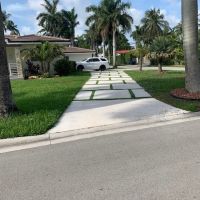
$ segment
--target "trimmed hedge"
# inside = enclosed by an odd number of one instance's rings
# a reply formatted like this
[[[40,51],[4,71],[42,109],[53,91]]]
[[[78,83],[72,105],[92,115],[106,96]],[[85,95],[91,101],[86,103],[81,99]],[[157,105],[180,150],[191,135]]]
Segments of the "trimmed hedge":
[[[69,61],[69,58],[67,57],[60,59],[56,61],[54,65],[54,69],[57,74],[61,76],[66,76],[70,74],[75,72],[76,70],[76,62],[73,61]]]

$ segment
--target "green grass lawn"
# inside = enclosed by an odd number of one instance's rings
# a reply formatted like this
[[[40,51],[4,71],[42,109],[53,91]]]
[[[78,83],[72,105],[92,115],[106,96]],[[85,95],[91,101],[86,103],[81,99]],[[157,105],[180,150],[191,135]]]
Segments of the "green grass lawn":
[[[13,114],[7,118],[3,119],[0,119],[0,139],[14,137],[36,135],[45,133],[49,129],[55,124],[63,112],[71,102],[84,83],[89,79],[89,73],[77,73],[77,74],[66,77],[53,78],[37,80],[16,80],[12,81],[12,86],[14,98],[18,108],[19,112]]]
[[[144,87],[147,92],[148,92],[155,98],[166,103],[185,110],[190,111],[197,112],[195,111],[200,111],[200,101],[189,101],[177,99],[171,96],[170,93],[173,89],[180,88],[184,88],[185,84],[185,73],[183,72],[171,71],[166,71],[162,74],[160,74],[156,71],[145,71],[141,72],[137,71],[127,71],[127,75],[128,74],[142,86]]]

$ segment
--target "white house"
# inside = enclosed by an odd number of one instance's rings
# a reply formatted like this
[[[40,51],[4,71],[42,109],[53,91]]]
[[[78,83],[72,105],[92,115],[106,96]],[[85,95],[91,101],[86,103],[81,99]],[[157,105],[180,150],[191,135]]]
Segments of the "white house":
[[[46,36],[32,35],[19,36],[11,35],[6,35],[5,37],[7,54],[7,58],[9,67],[10,77],[11,79],[22,78],[23,78],[23,69],[26,64],[25,63],[26,61],[22,59],[21,55],[21,51],[24,49],[33,48],[37,45],[42,43],[42,42],[46,41],[63,46],[65,46],[64,50],[64,54],[69,57],[70,60],[75,61],[79,61],[89,57],[92,57],[95,53],[95,51],[89,49],[85,49],[76,47],[70,47],[70,41],[71,40],[62,38]]]

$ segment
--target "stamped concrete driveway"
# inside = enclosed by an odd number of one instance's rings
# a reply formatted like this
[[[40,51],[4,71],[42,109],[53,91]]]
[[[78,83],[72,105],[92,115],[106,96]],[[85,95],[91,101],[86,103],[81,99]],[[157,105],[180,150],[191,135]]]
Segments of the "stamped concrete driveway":
[[[64,113],[57,124],[48,132],[53,133],[62,132],[99,126],[111,125],[112,124],[127,122],[131,122],[155,116],[156,117],[160,117],[174,114],[185,113],[186,111],[181,110],[168,105],[157,100],[153,98],[138,84],[129,76],[122,70],[109,70],[111,71],[97,72],[91,72],[91,77],[89,81],[84,85],[82,89],[77,95],[74,100],[68,108]]]

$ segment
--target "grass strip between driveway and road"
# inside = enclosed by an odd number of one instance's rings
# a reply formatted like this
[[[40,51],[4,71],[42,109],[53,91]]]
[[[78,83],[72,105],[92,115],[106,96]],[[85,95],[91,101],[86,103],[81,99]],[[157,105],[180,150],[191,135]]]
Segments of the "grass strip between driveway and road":
[[[164,71],[161,75],[158,71],[152,70],[150,71],[141,71],[143,72],[137,71],[126,71],[126,73],[130,76],[148,92],[155,98],[161,101],[178,108],[185,110],[194,112],[199,111],[200,111],[200,101],[193,101],[187,100],[177,99],[171,96],[170,93],[173,89],[180,88],[184,88],[185,86],[185,73],[180,71]]]
[[[84,84],[89,78],[90,74],[86,72],[76,73],[72,75],[65,77],[50,78],[46,79],[26,80],[12,80],[12,88],[15,101],[19,110],[20,111],[13,114],[6,118],[0,118],[0,139],[15,137],[27,136],[43,134],[44,133],[51,128],[52,128],[67,107],[68,107],[75,96]]]

